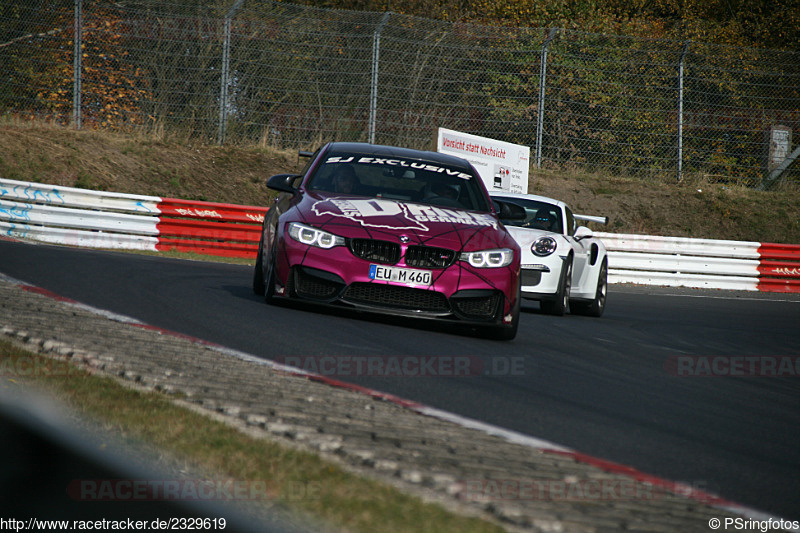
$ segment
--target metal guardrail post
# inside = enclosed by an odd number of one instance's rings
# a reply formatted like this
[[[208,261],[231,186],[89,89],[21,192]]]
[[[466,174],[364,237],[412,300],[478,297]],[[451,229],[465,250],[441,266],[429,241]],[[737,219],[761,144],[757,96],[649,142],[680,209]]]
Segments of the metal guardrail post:
[[[81,129],[81,101],[82,57],[82,0],[75,0],[74,5],[74,40],[73,91],[73,123],[77,131]]]
[[[683,112],[684,74],[684,67],[685,57],[688,51],[689,45],[692,41],[687,41],[684,45],[679,61],[678,92],[677,137],[677,181],[680,182],[682,178],[683,144]]]
[[[539,95],[536,140],[536,169],[541,168],[542,148],[542,140],[544,117],[544,109],[546,81],[547,59],[548,48],[550,43],[558,33],[558,29],[550,29],[549,33],[543,44],[541,55],[540,67]]]
[[[223,144],[226,133],[228,94],[229,66],[230,62],[230,38],[231,20],[227,16],[224,23],[224,36],[222,60],[222,64],[220,78],[220,93],[219,100],[220,104],[219,111],[218,137],[217,142],[219,145]]]
[[[373,52],[371,82],[370,109],[369,121],[368,126],[369,130],[368,139],[370,144],[374,144],[375,140],[376,119],[377,111],[377,96],[379,68],[380,39],[382,30],[392,14],[392,12],[386,12],[383,16],[375,31],[373,38]]]
[[[240,8],[244,0],[237,0],[228,11],[225,16],[223,49],[220,86],[220,98],[218,140],[218,144],[223,144],[226,134],[228,103],[228,91],[229,81],[231,37],[231,20]]]

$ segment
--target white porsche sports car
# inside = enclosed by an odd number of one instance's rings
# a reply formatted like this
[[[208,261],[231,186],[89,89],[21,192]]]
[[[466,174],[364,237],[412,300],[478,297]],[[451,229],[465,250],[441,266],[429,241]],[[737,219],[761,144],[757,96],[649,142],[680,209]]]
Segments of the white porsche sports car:
[[[527,215],[524,220],[502,220],[522,250],[521,279],[522,298],[538,300],[542,311],[554,315],[563,315],[569,307],[570,313],[598,317],[602,315],[606,304],[608,263],[606,248],[588,227],[578,225],[578,221],[589,221],[607,224],[609,218],[574,214],[564,202],[542,196],[494,191],[489,193],[493,199],[517,204],[525,209]]]

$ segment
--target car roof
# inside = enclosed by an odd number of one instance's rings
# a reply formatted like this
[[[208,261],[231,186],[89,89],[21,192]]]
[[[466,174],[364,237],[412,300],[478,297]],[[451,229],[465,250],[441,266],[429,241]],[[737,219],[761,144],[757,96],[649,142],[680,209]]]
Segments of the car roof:
[[[526,199],[554,204],[559,206],[566,209],[567,205],[565,202],[548,197],[530,194],[516,193],[505,192],[505,191],[490,190],[489,193],[491,197],[500,196],[510,198]]]
[[[436,152],[419,150],[401,147],[352,142],[332,142],[327,145],[327,151],[338,153],[352,153],[368,155],[374,155],[390,157],[399,157],[447,165],[453,168],[457,168],[467,170],[471,169],[471,164],[465,159],[452,155]]]

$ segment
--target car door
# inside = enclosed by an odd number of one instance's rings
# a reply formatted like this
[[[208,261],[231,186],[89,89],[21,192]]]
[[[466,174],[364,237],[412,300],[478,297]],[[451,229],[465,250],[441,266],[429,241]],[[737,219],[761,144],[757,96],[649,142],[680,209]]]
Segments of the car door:
[[[571,245],[573,250],[573,265],[572,286],[574,292],[583,292],[586,285],[586,277],[589,269],[588,267],[591,252],[590,239],[579,240],[575,238],[575,232],[577,228],[577,224],[569,207],[564,206],[564,235]]]

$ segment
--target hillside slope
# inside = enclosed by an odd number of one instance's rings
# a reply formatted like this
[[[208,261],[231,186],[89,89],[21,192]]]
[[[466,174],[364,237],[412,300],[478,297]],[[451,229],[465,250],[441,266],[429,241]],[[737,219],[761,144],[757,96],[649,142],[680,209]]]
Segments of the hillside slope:
[[[304,163],[296,153],[255,146],[210,146],[187,141],[73,130],[48,126],[0,125],[0,177],[4,178],[127,193],[253,205],[268,205],[271,196],[265,186],[266,179],[273,174],[299,171]],[[787,243],[800,243],[800,190],[792,189],[764,192],[728,185],[695,182],[669,183],[596,175],[541,174],[531,176],[529,192],[562,199],[571,205],[576,212],[610,216],[611,222],[605,230],[614,232]]]

